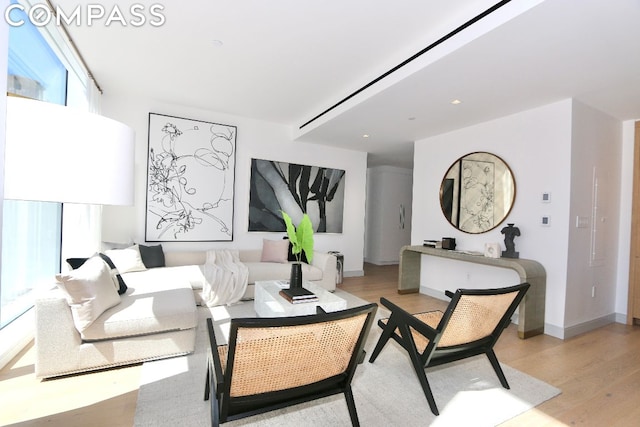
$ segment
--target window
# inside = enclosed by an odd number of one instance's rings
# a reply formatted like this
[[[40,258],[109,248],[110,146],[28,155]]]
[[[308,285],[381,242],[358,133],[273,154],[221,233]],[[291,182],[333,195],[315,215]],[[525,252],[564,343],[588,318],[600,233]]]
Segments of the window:
[[[5,200],[3,213],[2,270],[0,294],[1,299],[0,314],[0,327],[3,327],[32,307],[33,303],[34,290],[42,286],[51,285],[54,276],[60,269],[61,210],[61,204],[57,203]]]
[[[60,271],[62,220],[62,205],[58,203],[8,200],[3,200],[2,265],[0,281],[0,328],[4,327],[33,306],[34,290],[41,286],[50,285],[55,274]],[[29,24],[29,20],[24,17],[25,25],[11,28],[9,36],[8,92],[45,101],[64,105],[66,101],[67,87],[67,70],[49,46],[36,27]]]

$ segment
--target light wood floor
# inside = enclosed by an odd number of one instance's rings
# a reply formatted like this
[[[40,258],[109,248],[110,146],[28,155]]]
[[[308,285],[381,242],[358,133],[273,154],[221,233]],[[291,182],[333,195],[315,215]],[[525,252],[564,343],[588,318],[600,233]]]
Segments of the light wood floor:
[[[495,349],[500,361],[562,389],[561,395],[507,422],[503,426],[640,426],[640,327],[613,324],[565,341],[543,335],[524,340],[518,339],[515,326],[509,326]],[[48,381],[37,381],[34,376],[34,353],[30,346],[0,372],[0,426],[131,426],[134,418],[140,372],[140,365]],[[397,295],[397,266],[376,266],[365,263],[365,277],[345,278],[340,288],[369,301],[377,302],[382,295],[411,312],[444,308],[444,302],[419,294]]]

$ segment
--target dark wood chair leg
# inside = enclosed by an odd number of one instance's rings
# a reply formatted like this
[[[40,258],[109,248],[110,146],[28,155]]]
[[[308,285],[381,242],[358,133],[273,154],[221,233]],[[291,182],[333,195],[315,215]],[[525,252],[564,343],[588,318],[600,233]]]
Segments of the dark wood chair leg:
[[[506,389],[510,389],[509,385],[506,378],[493,349],[489,349],[486,354],[494,370],[499,379],[502,386]]]
[[[217,398],[212,398],[211,401],[211,423],[212,427],[218,427],[220,424],[220,418],[219,407]]]
[[[409,343],[405,342],[408,348],[408,353],[414,369],[429,405],[431,410],[434,415],[438,416],[439,412],[428,381],[426,375],[424,364],[416,348],[410,333],[408,325],[404,324],[400,328],[404,341],[409,340]]]
[[[207,371],[205,381],[205,386],[204,399],[205,401],[209,400],[210,396],[210,387],[211,383],[210,376],[210,364],[208,364],[207,369]]]
[[[344,393],[351,421],[353,427],[358,427],[360,426],[355,403],[351,387],[349,386],[345,389]]]
[[[391,318],[389,318],[387,325],[383,328],[382,333],[369,359],[369,363],[373,363],[392,335],[395,329],[395,325],[391,328]]]
[[[415,360],[412,356],[412,363],[417,376],[431,410],[434,415],[438,416],[439,412],[428,381],[426,375],[424,366],[421,364],[420,360]]]
[[[212,397],[211,385],[213,384],[213,372],[210,362],[207,367],[207,370],[205,386],[204,399],[205,401],[210,400],[211,424],[215,427],[219,426],[220,422],[219,406],[219,402],[217,393],[214,389],[214,393]]]

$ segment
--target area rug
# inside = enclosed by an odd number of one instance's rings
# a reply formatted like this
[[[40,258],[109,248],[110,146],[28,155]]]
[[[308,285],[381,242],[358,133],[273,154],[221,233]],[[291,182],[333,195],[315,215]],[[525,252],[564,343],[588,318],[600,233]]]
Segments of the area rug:
[[[559,394],[561,390],[503,364],[503,369],[511,387],[510,391],[502,388],[486,357],[480,356],[444,366],[428,369],[427,374],[441,414],[437,417],[432,414],[407,355],[395,342],[390,341],[373,364],[366,361],[358,367],[352,385],[359,419],[362,426],[459,426],[463,425],[484,426],[495,426]],[[195,354],[147,363],[143,365],[134,426],[210,426],[209,403],[203,400],[208,347],[205,318],[213,317],[217,336],[227,330],[230,317],[254,316],[252,301],[228,307],[200,308]],[[351,426],[344,395],[337,395],[312,402],[224,424],[228,426],[286,427],[311,426]],[[369,356],[378,339],[380,328],[374,325],[368,338],[366,348]],[[366,302],[337,289],[337,294],[347,299],[349,307]]]

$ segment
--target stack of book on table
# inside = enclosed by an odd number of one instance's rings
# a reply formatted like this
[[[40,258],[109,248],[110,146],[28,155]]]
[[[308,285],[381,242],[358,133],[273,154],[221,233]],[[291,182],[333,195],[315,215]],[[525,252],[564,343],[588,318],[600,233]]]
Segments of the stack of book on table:
[[[312,292],[304,288],[300,287],[301,288],[289,288],[280,290],[279,294],[288,301],[294,304],[311,302],[318,301],[318,297]]]
[[[424,239],[423,246],[435,248],[442,248],[442,243],[441,241],[431,240],[425,240]]]

